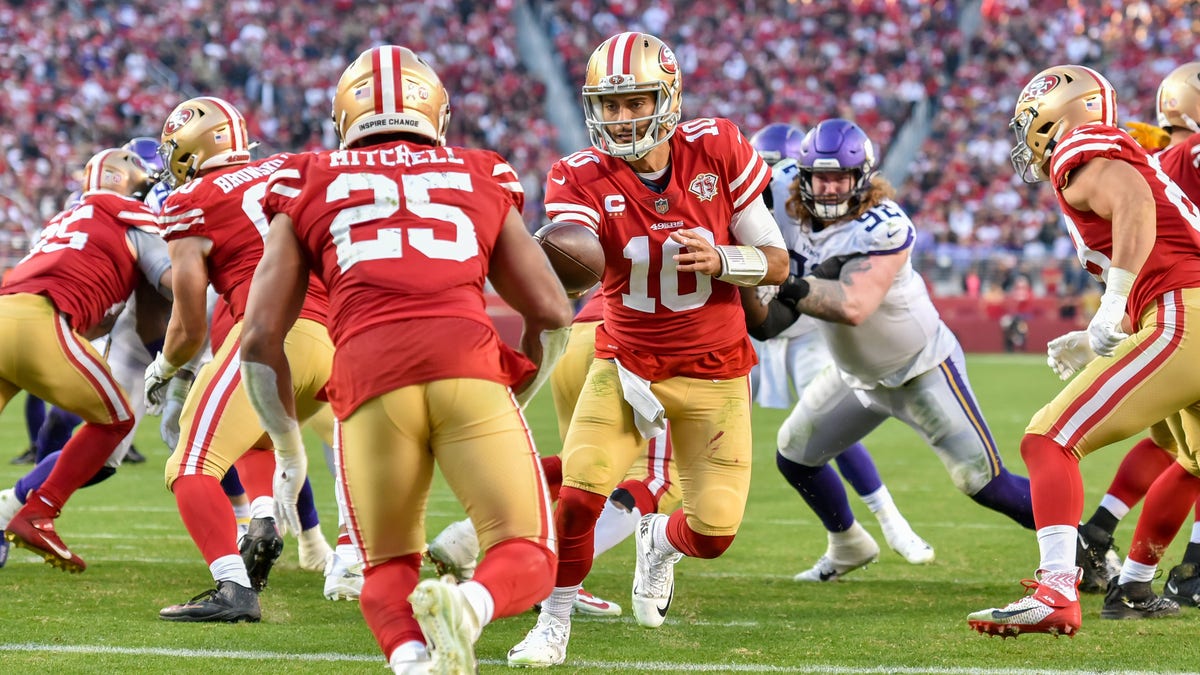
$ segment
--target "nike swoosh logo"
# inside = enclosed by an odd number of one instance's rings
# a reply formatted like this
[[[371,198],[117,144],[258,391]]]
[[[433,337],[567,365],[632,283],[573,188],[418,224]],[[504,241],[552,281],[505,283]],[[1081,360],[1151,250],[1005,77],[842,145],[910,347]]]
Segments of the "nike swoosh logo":
[[[559,185],[565,185],[565,178],[563,177],[551,177],[552,181]]]
[[[67,549],[61,548],[52,541],[47,539],[43,541],[55,554],[64,559],[69,560],[73,558],[71,552]]]
[[[672,596],[667,598],[666,603],[660,606],[656,606],[656,609],[660,616],[661,617],[665,618],[672,601],[673,593]]]
[[[1172,582],[1168,582],[1165,587],[1165,591],[1171,594],[1178,595],[1179,593],[1177,586]]]

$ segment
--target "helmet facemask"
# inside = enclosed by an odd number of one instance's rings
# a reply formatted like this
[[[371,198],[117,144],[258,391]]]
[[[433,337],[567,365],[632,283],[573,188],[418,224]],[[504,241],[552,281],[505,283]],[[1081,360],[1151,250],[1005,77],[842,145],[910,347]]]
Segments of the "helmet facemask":
[[[601,93],[589,93],[586,88],[583,96],[585,117],[590,139],[595,147],[606,154],[628,160],[637,160],[643,158],[654,148],[670,139],[679,120],[679,112],[671,110],[672,99],[664,83],[659,82],[648,86],[635,83],[627,89],[619,88]],[[605,99],[616,94],[644,94],[652,96],[654,113],[644,117],[606,121],[604,114]],[[633,136],[626,144],[617,141],[617,134],[631,124],[633,129]],[[638,134],[639,127],[646,129],[642,134]]]

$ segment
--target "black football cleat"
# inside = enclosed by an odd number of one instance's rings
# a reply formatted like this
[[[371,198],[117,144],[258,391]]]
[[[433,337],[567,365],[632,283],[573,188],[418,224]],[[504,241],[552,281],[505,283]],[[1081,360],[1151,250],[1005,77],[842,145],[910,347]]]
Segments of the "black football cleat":
[[[35,464],[37,463],[37,450],[35,446],[31,445],[21,453],[10,460],[10,464],[16,465]]]
[[[273,518],[254,518],[250,522],[246,533],[239,542],[239,550],[243,559],[254,591],[260,592],[266,587],[270,571],[283,550],[284,542],[277,529]]]
[[[1104,619],[1145,619],[1165,617],[1179,614],[1180,605],[1173,600],[1157,596],[1151,588],[1150,582],[1128,582],[1124,584],[1119,584],[1119,577],[1113,577],[1110,581],[1100,616]]]
[[[1195,563],[1183,563],[1172,568],[1169,573],[1167,581],[1164,586],[1164,597],[1176,602],[1181,606],[1187,605],[1200,608],[1200,566]]]
[[[147,461],[145,456],[140,453],[135,446],[131,445],[123,459],[123,463],[138,464],[144,463]]]
[[[261,614],[258,593],[235,582],[226,580],[218,582],[217,588],[205,591],[185,603],[164,608],[159,613],[159,619],[170,621],[187,622],[224,622],[235,623],[240,621],[260,622]]]
[[[1076,565],[1084,571],[1078,590],[1083,593],[1105,593],[1108,589],[1108,584],[1111,577],[1120,573],[1119,559],[1113,546],[1113,536],[1098,526],[1089,523],[1079,526],[1077,540]]]

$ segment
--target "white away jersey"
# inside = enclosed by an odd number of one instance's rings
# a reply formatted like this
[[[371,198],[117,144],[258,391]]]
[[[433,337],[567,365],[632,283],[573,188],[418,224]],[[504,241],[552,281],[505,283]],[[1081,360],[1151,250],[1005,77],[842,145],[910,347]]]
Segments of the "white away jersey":
[[[799,166],[795,160],[789,158],[776,163],[772,168],[772,180],[768,189],[771,193],[773,215],[783,235],[790,259],[790,273],[799,276],[804,274],[804,260],[799,243],[803,238],[800,231],[800,225],[788,215],[786,205],[790,195],[791,186],[799,174]],[[817,330],[817,319],[803,314],[791,325],[773,339],[788,339],[803,336]]]
[[[929,296],[924,282],[908,260],[899,271],[879,308],[860,325],[854,326],[818,320],[834,360],[848,385],[860,389],[872,389],[878,386],[896,387],[943,362],[957,346],[957,339],[941,320]],[[915,225],[895,202],[886,199],[855,220],[841,222],[817,232],[802,227],[796,249],[806,260],[806,274],[823,261],[837,256],[884,255],[911,249],[915,239]]]

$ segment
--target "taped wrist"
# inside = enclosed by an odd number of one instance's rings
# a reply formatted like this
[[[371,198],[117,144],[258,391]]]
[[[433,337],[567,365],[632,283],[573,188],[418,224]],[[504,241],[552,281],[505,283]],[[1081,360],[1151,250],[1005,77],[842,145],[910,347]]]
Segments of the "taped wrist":
[[[756,247],[750,246],[720,245],[716,247],[721,263],[721,274],[716,277],[720,280],[739,286],[756,286],[765,277],[767,270],[767,260],[765,254]]]
[[[1106,276],[1105,283],[1105,295],[1112,295],[1127,298],[1136,279],[1136,275],[1126,270],[1115,267],[1110,267]]]

